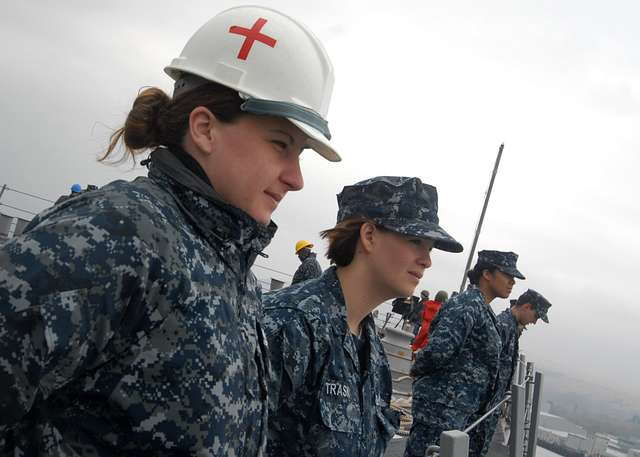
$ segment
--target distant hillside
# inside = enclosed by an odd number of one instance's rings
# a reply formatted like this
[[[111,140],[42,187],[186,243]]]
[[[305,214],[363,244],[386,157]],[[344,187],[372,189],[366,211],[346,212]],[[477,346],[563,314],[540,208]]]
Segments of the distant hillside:
[[[542,367],[539,368],[545,373],[545,379],[543,399],[549,412],[564,417],[585,428],[592,433],[598,432],[609,433],[622,437],[640,439],[640,424],[638,420],[640,416],[640,396],[622,392],[612,388],[594,383],[588,380],[572,377],[563,373]]]

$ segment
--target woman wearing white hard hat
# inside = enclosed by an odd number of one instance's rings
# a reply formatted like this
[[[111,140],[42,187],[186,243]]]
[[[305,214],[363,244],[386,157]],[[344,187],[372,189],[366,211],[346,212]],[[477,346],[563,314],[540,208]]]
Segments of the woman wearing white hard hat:
[[[121,139],[124,144],[124,159],[153,151],[144,161],[150,173],[131,182],[117,181],[102,188],[72,197],[37,216],[25,232],[0,248],[0,445],[2,454],[80,456],[148,455],[257,456],[264,451],[267,423],[267,354],[261,326],[259,284],[249,268],[277,230],[270,217],[286,193],[303,187],[298,155],[308,146],[333,162],[340,158],[330,145],[326,118],[333,81],[332,65],[318,40],[298,22],[274,10],[256,7],[239,7],[222,12],[199,29],[165,71],[176,81],[172,98],[155,88],[146,89],[137,96],[123,128],[115,132],[103,159],[111,159]]]

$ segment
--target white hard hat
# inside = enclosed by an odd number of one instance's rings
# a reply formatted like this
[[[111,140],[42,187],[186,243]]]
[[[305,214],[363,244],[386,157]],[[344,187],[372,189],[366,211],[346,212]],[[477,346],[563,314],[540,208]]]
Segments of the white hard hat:
[[[203,80],[213,81],[236,90],[245,101],[241,106],[242,110],[256,114],[265,114],[285,117],[303,131],[308,137],[306,146],[313,149],[330,161],[340,161],[340,157],[329,143],[330,135],[326,119],[334,81],[333,67],[325,50],[319,40],[304,26],[290,17],[272,9],[254,6],[240,6],[221,12],[206,23],[190,38],[179,57],[174,59],[164,71],[176,81],[174,96],[202,84]]]

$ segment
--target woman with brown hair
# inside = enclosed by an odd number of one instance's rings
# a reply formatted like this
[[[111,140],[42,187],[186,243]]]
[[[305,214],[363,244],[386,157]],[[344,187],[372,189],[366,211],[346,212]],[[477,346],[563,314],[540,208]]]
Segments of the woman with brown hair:
[[[338,196],[338,222],[336,226],[321,233],[329,242],[327,254],[333,265],[319,277],[265,295],[265,323],[272,368],[267,456],[382,456],[399,423],[398,414],[390,409],[391,375],[387,360],[370,313],[385,300],[411,295],[431,261],[430,254],[432,248],[459,253],[463,248],[438,225],[436,189],[416,178],[396,177],[377,177],[344,188]]]
[[[145,161],[150,173],[131,182],[117,181],[102,188],[73,197],[37,216],[26,231],[0,248],[0,448],[2,455],[111,456],[139,455],[261,456],[266,439],[267,391],[267,357],[260,319],[260,288],[249,268],[277,230],[270,216],[285,195],[304,186],[298,159],[303,148],[313,148],[329,160],[340,160],[330,145],[326,117],[333,80],[331,65],[319,41],[302,25],[277,11],[256,7],[238,7],[220,13],[194,34],[180,55],[165,70],[176,81],[172,98],[155,88],[144,89],[137,97],[122,129],[115,132],[103,160],[111,160],[120,141],[124,142],[124,159],[152,151]]]

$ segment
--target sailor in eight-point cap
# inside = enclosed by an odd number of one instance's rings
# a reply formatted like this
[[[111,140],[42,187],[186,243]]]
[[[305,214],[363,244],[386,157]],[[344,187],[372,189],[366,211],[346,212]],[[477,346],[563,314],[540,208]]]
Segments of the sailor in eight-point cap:
[[[485,412],[496,396],[496,386],[502,342],[496,326],[496,318],[489,304],[497,297],[508,298],[517,278],[525,279],[516,267],[517,253],[485,250],[479,252],[476,265],[467,274],[472,286],[444,303],[430,326],[429,343],[425,348],[417,352],[410,373],[414,380],[412,388],[412,425],[405,451],[405,457],[424,456],[429,445],[438,445],[441,432],[451,430],[463,430]],[[474,450],[483,445],[475,443],[485,437],[472,434],[470,436],[470,455],[475,457]]]
[[[549,324],[548,311],[552,304],[538,292],[533,289],[529,289],[517,298],[510,300],[510,307],[497,315],[497,328],[502,340],[502,349],[500,357],[500,366],[494,404],[499,402],[510,388],[519,356],[519,340],[522,333],[530,324],[535,325],[539,319]],[[481,423],[474,435],[479,437],[472,443],[477,447],[474,452],[482,457],[487,455],[499,418],[499,411]]]
[[[321,233],[329,242],[327,256],[333,265],[319,277],[265,295],[265,326],[268,340],[272,370],[267,455],[272,456],[310,457],[321,456],[344,457],[358,456],[381,457],[399,424],[398,413],[390,409],[391,390],[391,374],[382,344],[377,334],[371,312],[387,299],[411,296],[427,268],[431,266],[432,248],[453,252],[461,252],[463,247],[440,227],[437,212],[437,189],[415,178],[399,177],[376,177],[344,188],[338,196],[338,214],[336,226]]]

